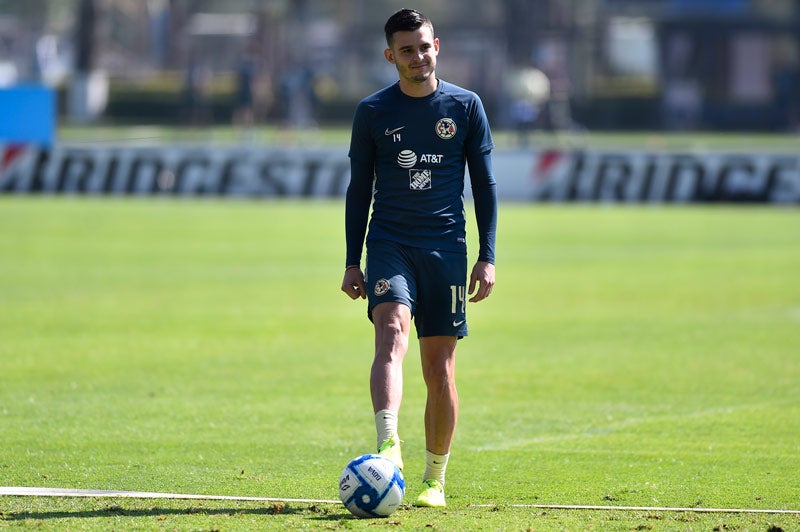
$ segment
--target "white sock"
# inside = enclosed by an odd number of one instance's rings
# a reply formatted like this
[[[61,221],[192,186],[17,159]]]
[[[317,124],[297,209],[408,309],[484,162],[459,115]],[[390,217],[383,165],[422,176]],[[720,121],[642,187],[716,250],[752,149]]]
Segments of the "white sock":
[[[398,436],[398,414],[396,411],[386,410],[380,410],[375,415],[375,422],[377,433],[377,445],[378,447],[386,440],[393,436]]]
[[[445,474],[447,465],[449,458],[449,454],[441,455],[435,454],[429,451],[426,451],[426,466],[423,480],[436,479],[443,485],[445,484]]]

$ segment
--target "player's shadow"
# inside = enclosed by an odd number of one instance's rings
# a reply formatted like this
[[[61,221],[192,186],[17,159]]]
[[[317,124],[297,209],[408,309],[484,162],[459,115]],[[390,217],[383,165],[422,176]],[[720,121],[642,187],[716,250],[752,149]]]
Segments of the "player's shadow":
[[[46,511],[42,512],[28,511],[3,513],[2,517],[4,521],[44,520],[55,519],[82,518],[143,517],[154,517],[174,515],[256,515],[273,516],[290,515],[319,512],[324,515],[328,512],[317,507],[293,507],[289,506],[279,507],[266,506],[259,508],[160,508],[156,507],[145,509],[130,509],[118,507],[111,507],[93,510],[57,511]],[[339,515],[337,519],[343,517]]]

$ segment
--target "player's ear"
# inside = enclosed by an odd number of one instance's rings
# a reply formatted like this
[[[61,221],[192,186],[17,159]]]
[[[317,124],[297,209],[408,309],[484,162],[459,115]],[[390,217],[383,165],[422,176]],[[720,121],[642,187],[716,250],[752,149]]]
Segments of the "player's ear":
[[[393,64],[395,63],[395,60],[391,49],[388,48],[384,50],[384,55],[387,61]]]
[[[434,49],[438,54],[440,47],[440,42],[438,38],[434,38],[433,45],[434,43]]]

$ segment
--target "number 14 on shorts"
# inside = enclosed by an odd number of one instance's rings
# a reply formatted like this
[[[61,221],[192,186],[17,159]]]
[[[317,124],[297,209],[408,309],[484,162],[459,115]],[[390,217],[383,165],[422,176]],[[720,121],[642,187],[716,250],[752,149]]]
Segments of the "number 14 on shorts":
[[[450,285],[451,293],[451,310],[453,314],[461,313],[461,314],[465,313],[465,305],[466,287],[463,285],[459,286],[455,285]]]

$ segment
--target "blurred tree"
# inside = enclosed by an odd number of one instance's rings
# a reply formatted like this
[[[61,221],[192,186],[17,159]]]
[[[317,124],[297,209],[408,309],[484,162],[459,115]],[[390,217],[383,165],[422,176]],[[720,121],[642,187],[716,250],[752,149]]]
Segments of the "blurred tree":
[[[77,19],[75,40],[76,44],[76,57],[75,68],[78,73],[87,73],[91,71],[94,65],[95,57],[95,33],[97,14],[95,0],[80,0]]]
[[[36,28],[40,27],[44,18],[43,15],[47,13],[47,7],[51,4],[52,0],[28,0],[24,1],[16,0],[0,0],[0,15],[8,14],[13,15],[25,22],[26,26]]]
[[[537,31],[532,31],[531,25],[536,25],[536,21],[546,17],[546,7],[549,2],[530,2],[526,0],[503,0],[507,40],[507,54],[512,64],[519,66],[524,66],[529,64],[537,35]]]
[[[68,113],[70,118],[74,123],[83,124],[88,123],[102,112],[107,98],[107,84],[105,76],[94,72],[96,57],[96,29],[98,16],[95,0],[80,0],[76,16],[74,40],[75,46],[75,58],[74,71],[70,82],[68,106]]]

